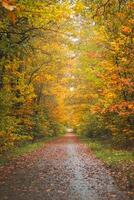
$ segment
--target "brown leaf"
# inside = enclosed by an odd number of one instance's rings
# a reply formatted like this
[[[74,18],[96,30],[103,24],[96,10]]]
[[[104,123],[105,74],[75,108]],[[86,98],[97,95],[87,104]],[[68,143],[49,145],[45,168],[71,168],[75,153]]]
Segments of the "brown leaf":
[[[16,6],[15,5],[11,5],[9,1],[5,0],[6,1],[2,1],[2,6],[6,9],[10,11],[14,11],[16,8]]]

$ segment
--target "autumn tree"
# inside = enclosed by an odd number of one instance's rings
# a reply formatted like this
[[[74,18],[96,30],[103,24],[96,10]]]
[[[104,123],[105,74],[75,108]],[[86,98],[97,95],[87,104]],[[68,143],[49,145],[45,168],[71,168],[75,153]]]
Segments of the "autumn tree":
[[[20,141],[39,137],[42,135],[53,135],[59,133],[62,128],[61,120],[57,117],[59,110],[60,99],[57,94],[59,91],[55,88],[61,87],[60,81],[64,75],[62,67],[65,60],[64,57],[64,48],[61,43],[61,39],[64,31],[62,32],[62,27],[69,15],[68,4],[65,3],[61,4],[54,1],[49,2],[21,1],[12,1],[3,0],[0,5],[1,18],[0,31],[1,48],[0,49],[1,64],[0,71],[0,105],[2,111],[0,115],[1,121],[0,129],[1,133],[1,146],[2,151]]]
[[[80,39],[81,46],[80,55],[83,57],[80,60],[81,65],[79,68],[80,72],[76,79],[80,83],[76,88],[80,87],[81,89],[75,93],[79,96],[77,101],[82,108],[84,105],[83,115],[79,114],[83,129],[87,129],[89,134],[95,133],[100,135],[100,130],[104,133],[106,132],[112,136],[114,142],[119,144],[126,145],[126,146],[132,143],[133,137],[133,22],[132,18],[133,14],[132,10],[134,4],[130,1],[101,1],[95,1],[93,2],[81,1],[82,6],[81,17],[81,36],[83,32],[87,33],[84,37]],[[89,30],[88,24],[93,27]],[[93,31],[94,33],[93,37],[91,38]],[[86,28],[84,25],[86,22]]]

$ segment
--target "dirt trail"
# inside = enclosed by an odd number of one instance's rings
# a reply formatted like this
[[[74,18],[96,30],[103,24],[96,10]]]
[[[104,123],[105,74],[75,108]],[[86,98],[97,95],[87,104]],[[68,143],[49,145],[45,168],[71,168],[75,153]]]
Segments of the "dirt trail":
[[[98,159],[96,159],[92,152],[90,152],[86,145],[82,144],[77,137],[72,134],[66,134],[65,136],[48,143],[42,148],[31,154],[24,156],[14,163],[0,168],[0,176],[1,174],[0,183],[0,200],[127,200],[127,197],[125,193],[120,191],[118,187],[111,176],[110,173]]]

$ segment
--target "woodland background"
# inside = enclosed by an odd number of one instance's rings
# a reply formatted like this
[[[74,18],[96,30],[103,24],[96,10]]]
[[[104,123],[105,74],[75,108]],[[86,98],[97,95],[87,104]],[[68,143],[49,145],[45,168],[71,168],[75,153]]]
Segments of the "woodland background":
[[[133,65],[134,59],[133,38],[134,22],[133,15],[134,3],[130,0],[98,0],[90,1],[86,0],[74,1],[61,1],[51,0],[47,1],[21,0],[2,0],[0,3],[0,151],[2,154],[15,146],[44,137],[62,134],[65,132],[65,127],[73,127],[78,134],[83,134],[93,138],[99,138],[108,139],[114,146],[126,148],[131,147],[134,137],[133,127],[134,121],[134,105],[133,101],[134,91],[133,76],[134,70]]]

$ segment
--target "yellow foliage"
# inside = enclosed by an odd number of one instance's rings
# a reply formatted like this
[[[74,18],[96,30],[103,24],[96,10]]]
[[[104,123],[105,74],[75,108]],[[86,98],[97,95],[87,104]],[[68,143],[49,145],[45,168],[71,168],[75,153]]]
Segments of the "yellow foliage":
[[[76,13],[77,14],[81,13],[85,8],[84,4],[81,2],[76,2],[75,5],[74,10]]]

